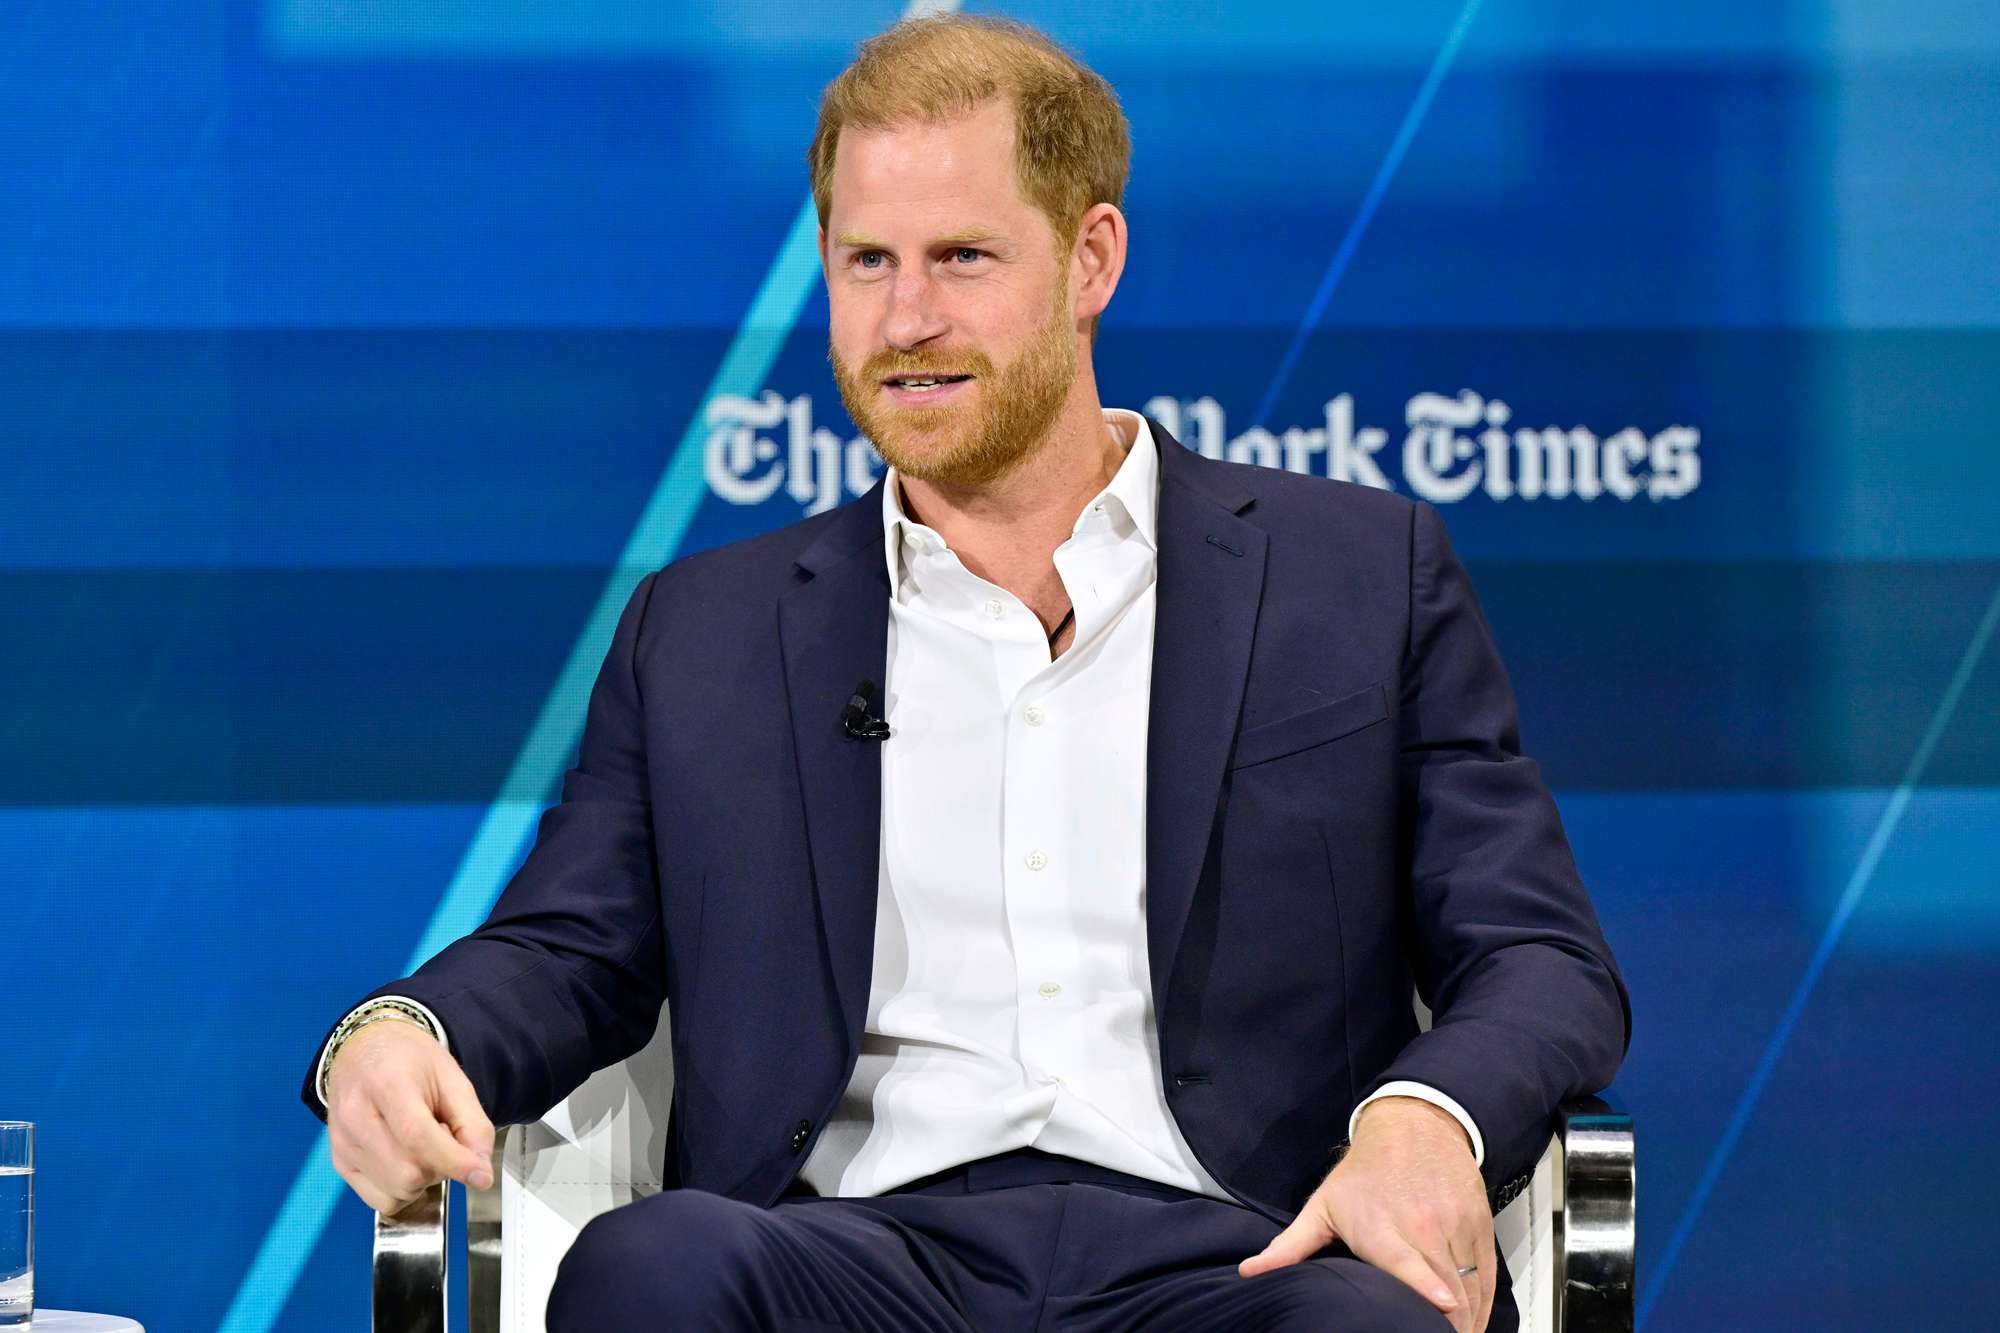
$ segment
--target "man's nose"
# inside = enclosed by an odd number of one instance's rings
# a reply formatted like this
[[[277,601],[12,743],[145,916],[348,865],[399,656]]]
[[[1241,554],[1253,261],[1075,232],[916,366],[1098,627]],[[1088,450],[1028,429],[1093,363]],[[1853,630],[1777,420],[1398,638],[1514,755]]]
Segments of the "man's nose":
[[[898,350],[910,350],[943,334],[949,326],[940,307],[936,284],[928,273],[906,269],[896,274],[881,329],[883,340]]]

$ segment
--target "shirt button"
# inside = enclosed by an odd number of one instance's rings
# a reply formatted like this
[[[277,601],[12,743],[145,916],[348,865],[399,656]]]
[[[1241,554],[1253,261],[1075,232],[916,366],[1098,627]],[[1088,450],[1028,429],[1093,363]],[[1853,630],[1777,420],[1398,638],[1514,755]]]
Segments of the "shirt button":
[[[1005,609],[1004,604],[998,598],[989,598],[984,605],[985,614],[991,619],[999,619],[1004,615]]]
[[[1042,850],[1034,850],[1025,855],[1024,862],[1031,871],[1042,871],[1049,862],[1049,858]]]
[[[1037,987],[1037,994],[1046,999],[1053,999],[1061,993],[1062,988],[1059,983],[1051,982],[1044,982]]]
[[[1046,714],[1042,709],[1036,706],[1030,706],[1025,709],[1023,716],[1026,723],[1030,726],[1041,726],[1046,719]]]

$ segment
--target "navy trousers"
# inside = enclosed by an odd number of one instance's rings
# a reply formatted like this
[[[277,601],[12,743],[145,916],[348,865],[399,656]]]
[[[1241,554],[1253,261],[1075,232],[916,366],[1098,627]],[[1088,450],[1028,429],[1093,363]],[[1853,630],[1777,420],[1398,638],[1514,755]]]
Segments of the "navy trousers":
[[[1448,1333],[1449,1321],[1407,1285],[1333,1245],[1306,1262],[1244,1280],[1235,1265],[1263,1249],[1280,1227],[1244,1207],[1028,1148],[958,1167],[879,1196],[830,1198],[791,1193],[767,1209],[699,1190],[671,1190],[615,1209],[588,1222],[560,1265],[545,1317],[549,1333],[604,1333],[608,1330],[961,1331],[968,1333],[1108,1333],[1112,1330],[1327,1330],[1336,1333]],[[1489,1333],[1515,1333],[1519,1321],[1503,1275]]]

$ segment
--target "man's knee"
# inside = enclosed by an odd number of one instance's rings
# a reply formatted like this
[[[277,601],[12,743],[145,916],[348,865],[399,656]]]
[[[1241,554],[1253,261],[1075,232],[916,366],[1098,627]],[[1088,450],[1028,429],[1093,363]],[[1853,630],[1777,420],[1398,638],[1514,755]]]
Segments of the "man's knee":
[[[760,1211],[751,1205],[700,1190],[670,1190],[600,1214],[583,1227],[558,1267],[547,1309],[546,1325],[552,1333],[620,1327],[627,1321],[674,1321],[670,1327],[755,1327],[750,1279],[760,1250]]]

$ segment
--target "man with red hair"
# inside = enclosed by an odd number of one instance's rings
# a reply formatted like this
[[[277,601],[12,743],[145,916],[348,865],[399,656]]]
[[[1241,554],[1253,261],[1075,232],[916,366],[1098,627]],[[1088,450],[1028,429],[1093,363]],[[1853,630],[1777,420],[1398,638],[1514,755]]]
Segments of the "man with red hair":
[[[564,1259],[547,1312],[550,1328],[1514,1329],[1518,1318],[1495,1254],[1490,1197],[1539,1155],[1558,1102],[1607,1084],[1629,1038],[1628,1002],[1534,762],[1520,755],[1510,685],[1435,511],[1379,490],[1201,459],[1140,414],[1100,405],[1091,349],[1126,260],[1128,131],[1110,86],[1036,32],[998,19],[907,21],[872,41],[827,91],[809,155],[831,317],[830,358],[848,412],[891,467],[857,503],[649,574],[626,609],[592,698],[580,757],[528,860],[480,930],[357,1006],[321,1050],[306,1096],[329,1107],[335,1167],[374,1208],[391,1210],[443,1175],[488,1186],[492,1120],[532,1121],[592,1072],[643,1047],[667,1000],[677,1076],[668,1190],[594,1219]],[[1437,1017],[1420,1033],[1413,994]]]

